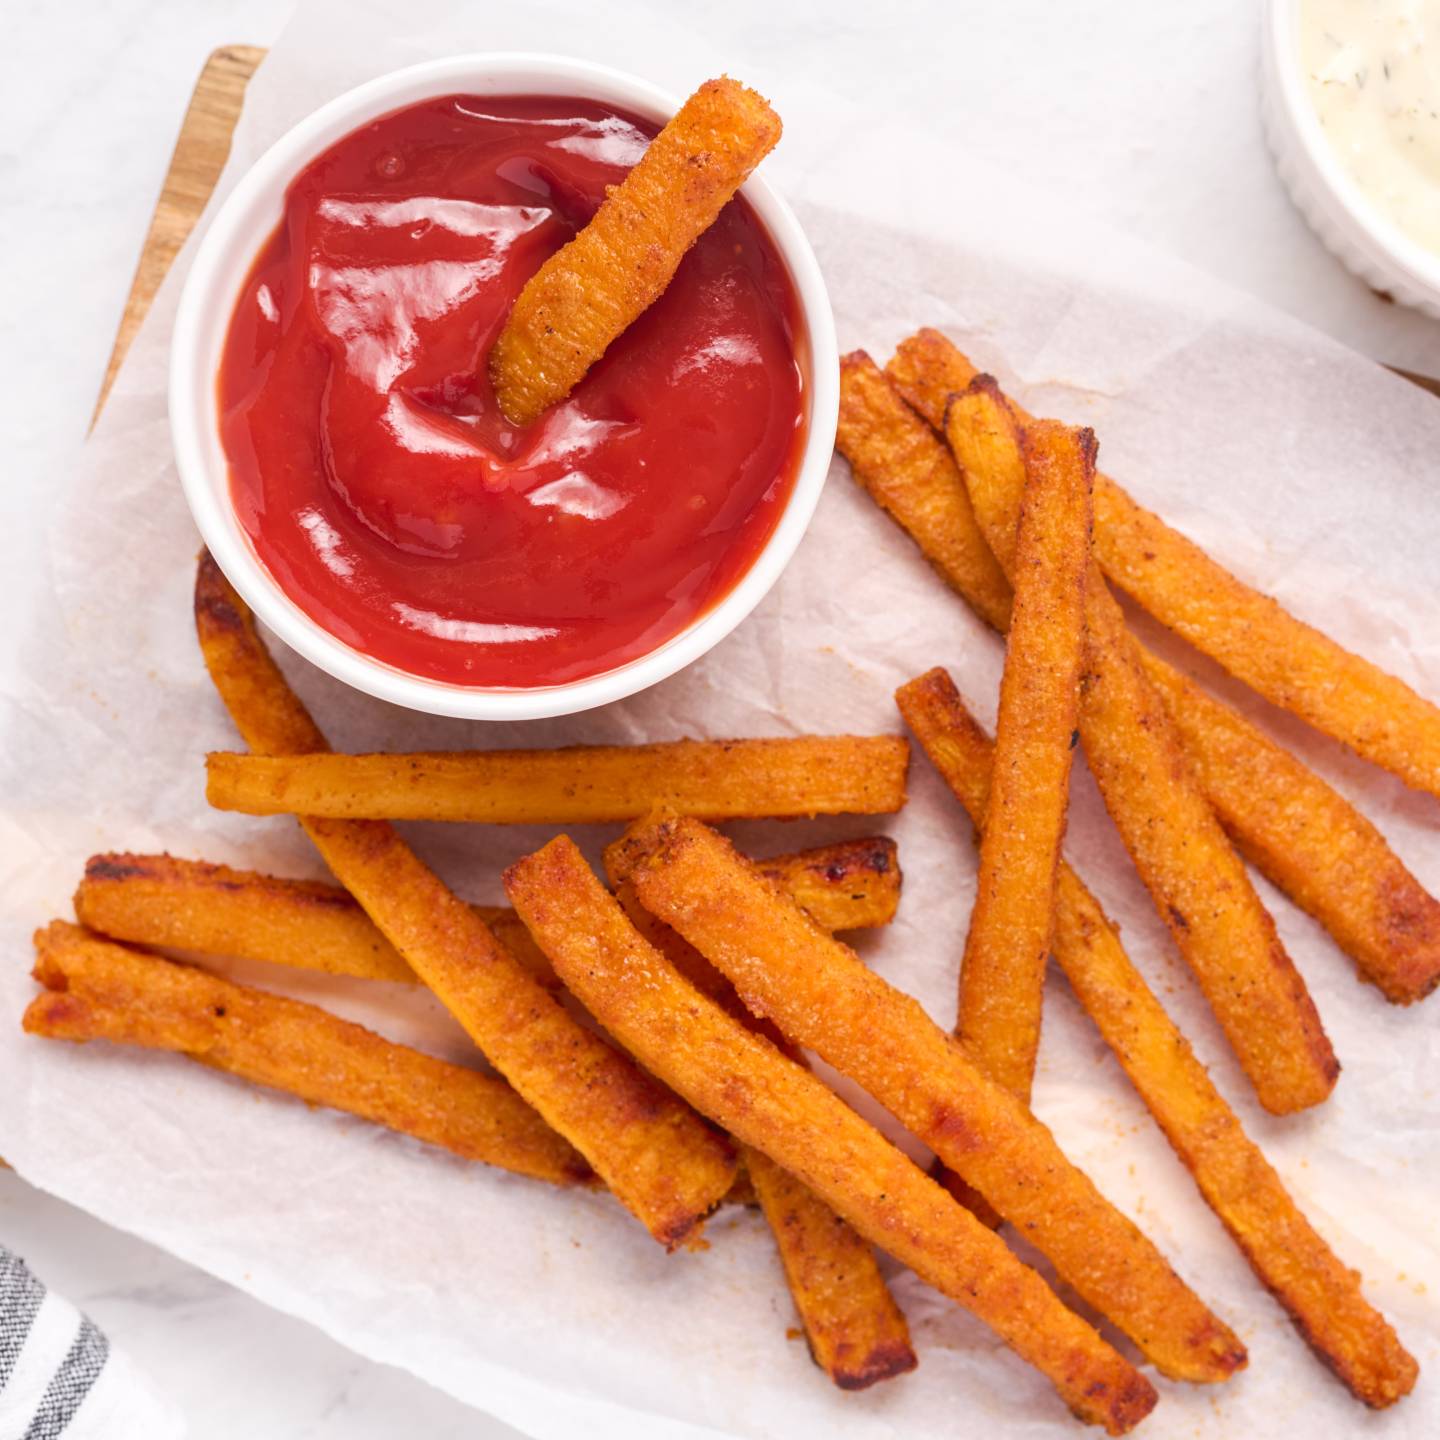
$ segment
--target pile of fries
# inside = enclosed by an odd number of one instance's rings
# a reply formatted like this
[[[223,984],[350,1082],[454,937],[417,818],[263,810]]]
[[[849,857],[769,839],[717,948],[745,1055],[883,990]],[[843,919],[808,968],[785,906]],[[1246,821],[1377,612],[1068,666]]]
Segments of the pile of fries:
[[[874,1253],[877,1247],[979,1318],[1047,1378],[1076,1417],[1121,1435],[1157,1404],[1155,1384],[1005,1243],[1003,1224],[1047,1259],[1064,1285],[1169,1382],[1224,1383],[1246,1365],[1246,1348],[1143,1232],[1100,1193],[1029,1106],[1051,956],[1211,1207],[1319,1359],[1367,1406],[1390,1406],[1415,1386],[1417,1364],[1286,1190],[1123,948],[1115,928],[1062,854],[1073,755],[1081,746],[1129,855],[1265,1110],[1282,1117],[1325,1103],[1340,1072],[1329,1038],[1245,866],[1251,863],[1320,923],[1389,1001],[1409,1005],[1440,983],[1440,909],[1361,814],[1298,760],[1135,641],[1112,584],[1257,691],[1415,785],[1440,795],[1440,711],[1236,580],[1097,471],[1094,434],[1027,415],[937,331],[907,339],[884,370],[858,351],[843,360],[839,447],[859,483],[913,538],[942,579],[1007,641],[993,742],[943,669],[918,676],[895,695],[902,720],[973,821],[980,854],[977,899],[958,968],[955,1033],[869,969],[839,933],[889,924],[901,897],[897,847],[883,836],[752,861],[709,823],[742,818],[892,813],[904,805],[909,743],[898,734],[453,754],[335,755],[267,652],[248,610],[207,555],[198,562],[194,612],[205,665],[249,752],[209,757],[209,799],[228,811],[295,814],[339,885],[276,878],[168,856],[105,853],[90,859],[75,898],[76,918],[39,931],[31,1035],[156,1047],[550,1185],[604,1187],[664,1247],[697,1246],[706,1217],[726,1202],[759,1205],[816,1362],[838,1387],[857,1390],[914,1369],[917,1355]],[[429,987],[468,1032],[487,1070],[443,1063],[306,1004],[214,974],[209,955]],[[627,822],[598,875],[562,833],[502,877],[513,910],[467,905],[415,856],[390,822],[412,818],[489,824]],[[811,1072],[809,1052],[861,1087],[937,1157],[928,1173]],[[733,188],[778,132],[779,125],[728,161]],[[583,374],[615,326],[578,359],[565,372]],[[549,274],[544,305],[563,306],[566,287]]]

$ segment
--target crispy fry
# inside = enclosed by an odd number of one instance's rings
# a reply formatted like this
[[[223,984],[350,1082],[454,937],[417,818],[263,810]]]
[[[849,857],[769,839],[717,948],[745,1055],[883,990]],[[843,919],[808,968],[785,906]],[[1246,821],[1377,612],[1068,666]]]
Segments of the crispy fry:
[[[75,1041],[100,1039],[180,1052],[211,1067],[398,1130],[467,1158],[561,1185],[594,1180],[585,1160],[504,1082],[402,1046],[308,1004],[233,983],[200,970],[106,942],[76,926],[58,920],[36,934],[36,977],[49,988],[28,1007],[23,1024],[28,1033]]]
[[[1086,591],[1086,672],[1079,727],[1101,794],[1158,912],[1192,970],[1261,1102],[1271,1113],[1288,1114],[1324,1101],[1334,1086],[1340,1068],[1307,989],[1191,770],[1165,708],[1147,677],[1118,605],[1093,564]],[[1002,567],[1010,566],[1024,477],[1020,426],[991,377],[981,376],[950,402],[946,435],[967,479],[978,520]]]
[[[1242,854],[1298,905],[1323,925],[1355,962],[1359,973],[1394,1003],[1409,1004],[1430,994],[1440,982],[1440,906],[1391,850],[1375,826],[1316,774],[1229,708],[1153,655],[1141,652],[1145,667],[1188,751],[1212,807]]]
[[[1189,540],[1139,505],[1111,478],[1097,472],[1094,489],[1094,543],[1098,561],[1110,580],[1135,598],[1152,615],[1274,703],[1290,711],[1416,787],[1440,795],[1440,710],[1405,684],[1286,611],[1274,599],[1244,584]],[[907,400],[937,428],[943,428],[947,395],[966,389],[978,371],[939,331],[924,330],[902,343],[887,370]],[[1029,417],[1016,406],[1022,424]]]
[[[902,400],[868,354],[858,350],[841,359],[841,395],[836,447],[849,463],[855,478],[879,505],[916,541],[929,563],[993,627],[1003,632],[1009,625],[1011,588],[981,535],[963,479],[949,451]]]
[[[1297,904],[1311,913],[1389,998],[1403,1004],[1424,996],[1436,971],[1436,936],[1440,934],[1440,905],[1418,884],[1369,821],[1318,776],[1284,752],[1241,716],[1226,708],[1223,720],[1181,726],[1181,737],[1212,807],[1239,849]],[[942,429],[948,396],[967,387],[976,372],[949,340],[934,330],[923,330],[902,343],[887,369],[887,377],[920,413]],[[886,506],[919,543],[942,576],[981,616],[1003,630],[1009,610],[997,610],[993,595],[969,580],[978,563],[964,548],[953,558],[919,522],[936,501],[927,476],[935,467],[917,463],[910,472],[893,471],[886,487],[894,496]],[[1159,661],[1139,647],[1145,666],[1163,694]],[[921,426],[916,448],[945,448]],[[1324,816],[1324,823],[1300,823],[1304,816]],[[1218,703],[1205,697],[1207,716]],[[985,544],[973,524],[974,543]]]
[[[760,95],[728,77],[705,82],[656,136],[641,159],[575,237],[543,264],[522,289],[490,356],[490,369],[499,405],[513,424],[526,425],[568,394],[606,350],[663,292],[686,254],[781,136],[781,120]]]
[[[849,948],[826,934],[714,831],[690,818],[663,818],[632,827],[627,853],[631,879],[644,906],[676,929],[731,979],[746,1005],[865,1088],[1032,1242],[1087,1301],[1123,1330],[1167,1376],[1197,1381],[1222,1381],[1245,1363],[1244,1347],[1189,1289],[1135,1225],[1117,1211],[1065,1157],[1049,1132],[1013,1095],[985,1075],[915,1002],[870,971]]]
[[[74,899],[77,918],[93,931],[130,943],[233,956],[352,977],[415,984],[420,980],[345,889],[321,882],[292,880],[169,856],[108,853],[91,857]],[[884,836],[827,845],[758,862],[828,929],[863,928],[890,923],[895,914],[901,881],[894,842]],[[512,909],[477,905],[470,907],[534,977],[552,988],[559,984],[550,965]]]
[[[773,1234],[789,1288],[804,1328],[812,1357],[840,1389],[859,1390],[915,1369],[917,1364],[906,1321],[883,1279],[870,1244],[813,1191],[754,1147],[746,1146],[742,1151],[762,1212]]]
[[[1028,1103],[1039,1044],[1042,994],[1051,936],[1055,877],[1068,807],[1069,781],[1078,711],[1085,624],[1085,579],[1090,566],[1090,492],[1095,450],[1092,433],[1046,423],[1028,429],[1024,437],[1026,480],[1015,551],[1016,589],[999,700],[996,777],[980,855],[979,877],[960,977],[957,1034],[980,1068]]]
[[[1062,860],[1057,887],[1054,952],[1073,989],[1213,1210],[1226,1226],[1258,1276],[1290,1314],[1301,1334],[1358,1398],[1377,1408],[1394,1402],[1412,1389],[1418,1369],[1384,1318],[1364,1300],[1357,1275],[1343,1265],[1306,1220],[1257,1146],[1250,1140],[1185,1039],[1128,958],[1113,926],[1075,873]],[[913,733],[978,827],[983,823],[989,799],[992,747],[944,670],[937,668],[901,687],[895,698]]]
[[[506,872],[506,888],[518,911],[565,981],[600,1021],[648,1067],[718,1122],[803,1182],[867,1237],[994,1328],[1019,1354],[1046,1374],[1076,1415],[1121,1434],[1139,1421],[1156,1402],[1152,1387],[1005,1247],[829,1089],[692,987],[635,930],[568,840],[562,836]]]
[[[613,1192],[668,1248],[690,1239],[733,1182],[737,1165],[731,1144],[625,1057],[576,1020],[494,937],[480,918],[442,883],[386,823],[306,818],[300,822],[333,871],[403,958],[453,1013],[491,1062],[538,1112],[582,1153]],[[195,609],[201,648],[212,678],[247,744],[261,754],[323,751],[326,741],[269,656],[248,610],[206,553],[197,569]]]
[[[208,800],[218,808],[257,814],[290,813],[348,819],[419,819],[502,824],[614,822],[635,819],[658,807],[713,819],[892,813],[904,805],[908,747],[896,736],[804,737],[788,739],[674,742],[633,746],[578,746],[555,750],[354,755],[319,753],[268,756],[219,753],[208,756]]]

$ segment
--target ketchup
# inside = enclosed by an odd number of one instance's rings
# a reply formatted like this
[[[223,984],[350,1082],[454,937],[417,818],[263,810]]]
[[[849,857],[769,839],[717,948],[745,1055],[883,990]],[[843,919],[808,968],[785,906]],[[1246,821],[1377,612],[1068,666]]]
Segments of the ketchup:
[[[412,674],[473,686],[534,687],[596,675],[656,649],[734,588],[772,532],[792,486],[804,440],[804,387],[794,348],[799,308],[782,260],[755,213],[737,196],[687,255],[663,296],[615,342],[568,399],[525,428],[512,427],[497,408],[486,359],[519,290],[545,259],[574,235],[641,155],[656,129],[637,117],[591,102],[544,97],[449,97],[403,109],[350,134],[305,169],[288,188],[284,218],[259,255],[231,318],[218,380],[222,435],[238,517],[264,565],[299,607],[346,644]]]

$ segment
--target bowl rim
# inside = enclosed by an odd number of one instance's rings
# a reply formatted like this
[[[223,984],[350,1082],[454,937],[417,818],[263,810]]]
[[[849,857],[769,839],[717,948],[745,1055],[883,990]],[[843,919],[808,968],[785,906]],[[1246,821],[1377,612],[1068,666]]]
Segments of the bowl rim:
[[[1353,227],[1352,242],[1365,247],[1375,267],[1399,270],[1399,278],[1440,303],[1440,256],[1414,240],[1370,200],[1340,162],[1321,125],[1306,86],[1299,44],[1299,25],[1303,0],[1269,0],[1266,31],[1270,76],[1278,91],[1293,134],[1318,181],[1334,218]]]
[[[408,673],[349,646],[300,609],[261,562],[235,513],[219,435],[214,365],[245,275],[277,216],[284,188],[308,161],[367,121],[437,95],[525,93],[579,96],[627,108],[663,124],[679,107],[679,99],[646,80],[595,62],[542,52],[480,52],[426,61],[387,73],[347,90],[305,116],[273,143],[237,181],[201,235],[181,293],[172,336],[168,384],[170,429],[180,484],[205,544],[220,568],[261,621],[290,648],[340,681],[377,698],[429,714],[479,720],[525,720],[580,713],[624,698],[674,675],[725,639],[760,603],[790,561],[812,519],[828,474],[839,407],[839,360],[833,315],[820,266],[794,213],[765,180],[752,175],[740,192],[753,207],[788,269],[804,330],[797,338],[797,361],[807,369],[808,430],[788,499],[771,533],[745,573],[719,601],[654,650],[600,674],[562,684],[524,688],[469,687]]]

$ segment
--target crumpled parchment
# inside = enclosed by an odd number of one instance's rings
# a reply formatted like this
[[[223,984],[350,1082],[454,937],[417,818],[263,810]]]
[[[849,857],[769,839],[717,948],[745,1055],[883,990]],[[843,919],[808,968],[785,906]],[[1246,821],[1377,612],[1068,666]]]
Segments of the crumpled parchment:
[[[1048,1386],[967,1315],[904,1273],[894,1280],[922,1357],[918,1373],[855,1396],[833,1390],[786,1331],[795,1320],[759,1217],[731,1209],[711,1222],[708,1252],[667,1257],[606,1197],[565,1194],[461,1162],[360,1122],[257,1091],[173,1057],[22,1037],[31,929],[67,908],[85,856],[98,849],[159,849],[301,876],[321,873],[293,822],[213,814],[203,802],[203,753],[238,743],[202,671],[189,614],[196,537],[172,471],[164,394],[167,339],[188,256],[182,255],[133,351],[77,474],[52,477],[31,567],[9,577],[21,658],[0,677],[0,1096],[0,1152],[32,1182],[181,1255],[375,1358],[400,1365],[540,1438],[1076,1433]],[[657,3],[507,7],[310,0],[254,81],[221,193],[268,142],[315,104],[368,76],[431,56],[478,48],[553,50],[610,62],[682,92],[723,68],[772,95],[788,128],[766,170],[799,211],[827,275],[843,345],[887,350],[917,324],[941,325],[1035,410],[1095,426],[1106,470],[1252,582],[1430,695],[1440,696],[1436,475],[1440,405],[1364,360],[1168,259],[1103,231],[970,164],[936,94],[916,94],[912,113],[866,110],[866,21],[841,7],[819,52],[756,0],[740,0],[696,23]],[[1368,1416],[1315,1362],[1222,1231],[1057,975],[1050,985],[1035,1105],[1068,1152],[1142,1226],[1251,1348],[1250,1371],[1218,1390],[1168,1384],[1145,1434],[1188,1437],[1415,1436],[1440,1431],[1440,1262],[1434,1218],[1440,1167],[1435,1014],[1389,1007],[1315,926],[1260,882],[1346,1066],[1335,1096],[1316,1113],[1279,1121],[1261,1114],[1125,859],[1087,774],[1077,767],[1068,853],[1123,927],[1127,945],[1300,1201],[1427,1368],[1416,1395],[1383,1416]],[[764,606],[711,656],[654,690],[596,713],[517,727],[419,717],[355,694],[286,655],[286,669],[340,748],[431,748],[898,729],[893,687],[934,663],[947,664],[981,716],[992,718],[1002,650],[836,464],[808,539]],[[731,826],[758,853],[882,829],[898,837],[907,884],[899,920],[860,943],[867,960],[948,1024],[975,873],[968,823],[917,757],[908,808],[897,818]],[[1414,793],[1249,696],[1139,619],[1141,631],[1301,754],[1365,808],[1423,880],[1440,887],[1440,801]],[[444,1054],[464,1057],[468,1043],[430,998],[401,989],[229,967]],[[465,895],[498,899],[501,867],[550,836],[549,829],[409,826],[417,846]],[[593,826],[581,836],[593,856],[614,830]]]

